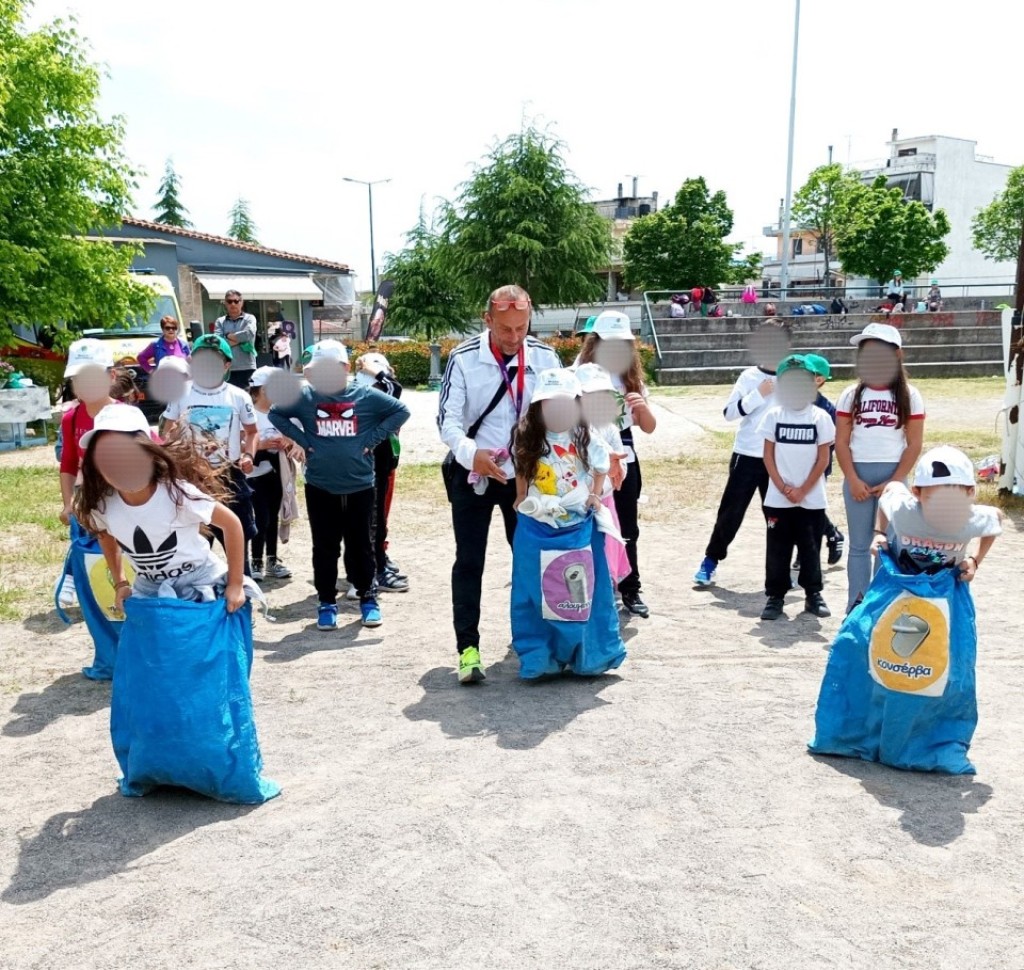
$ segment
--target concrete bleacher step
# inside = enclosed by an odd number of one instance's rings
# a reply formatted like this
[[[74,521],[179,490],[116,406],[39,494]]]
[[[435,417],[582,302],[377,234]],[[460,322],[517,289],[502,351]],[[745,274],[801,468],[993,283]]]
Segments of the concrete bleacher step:
[[[918,363],[907,366],[911,379],[989,377],[1004,375],[1004,362],[1000,359],[977,361]],[[658,370],[658,384],[666,386],[715,384],[732,385],[748,364],[733,366],[717,366],[662,368]],[[841,363],[833,367],[834,382],[854,381],[854,369],[852,363]]]
[[[1001,327],[953,327],[937,330],[926,337],[913,330],[909,330],[903,335],[907,349],[920,345],[943,346],[1001,344],[1002,336]],[[684,334],[659,334],[659,345],[663,353],[725,349],[744,346],[749,338],[749,333],[732,332]],[[807,349],[851,348],[850,339],[861,331],[856,329],[830,329],[826,330],[798,330],[793,333],[794,346]]]
[[[994,344],[922,345],[906,348],[908,365],[946,363],[954,364],[971,362],[979,360],[999,360],[1002,354],[1002,343]],[[732,366],[741,367],[750,364],[750,355],[747,349],[741,345],[735,347],[705,350],[663,351],[661,361],[662,368],[709,367]],[[804,346],[798,344],[793,347],[793,353],[820,353],[827,358],[832,365],[853,363],[856,352],[854,347],[823,348],[815,344]]]
[[[912,376],[945,377],[1000,376],[1003,372],[1003,356],[1001,314],[990,309],[947,313],[905,315],[893,320],[901,329],[908,368]],[[764,318],[748,317],[654,319],[661,355],[657,373],[660,384],[732,383],[749,363],[748,339]],[[890,322],[884,316],[863,314],[838,317],[792,317],[785,319],[792,331],[793,352],[820,353],[830,360],[835,374],[842,379],[852,378],[855,349],[849,341],[869,323]]]

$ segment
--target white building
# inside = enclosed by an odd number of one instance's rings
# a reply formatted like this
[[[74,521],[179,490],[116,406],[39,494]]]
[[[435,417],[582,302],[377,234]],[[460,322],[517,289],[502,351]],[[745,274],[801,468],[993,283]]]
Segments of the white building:
[[[900,139],[894,128],[887,158],[854,166],[862,181],[869,183],[884,174],[889,186],[901,188],[906,198],[922,202],[931,212],[941,207],[950,219],[951,231],[945,240],[950,249],[947,258],[934,272],[907,283],[927,289],[931,277],[938,279],[946,296],[1003,292],[1002,288],[1013,283],[1016,263],[988,261],[973,245],[971,223],[978,210],[989,204],[1005,187],[1011,166],[995,163],[990,157],[977,155],[975,141],[936,135]],[[812,285],[821,283],[822,257],[815,249],[814,241],[794,226],[790,270],[790,279],[794,285]],[[781,262],[781,226],[766,226],[764,234],[778,238],[778,256],[764,261],[764,277],[777,287]],[[857,287],[871,282],[849,278],[846,285]]]
[[[860,169],[862,181],[871,182],[879,175],[886,175],[888,186],[901,188],[906,198],[920,201],[931,211],[942,208],[949,218],[951,230],[945,241],[949,247],[948,258],[929,277],[935,277],[954,295],[960,284],[1005,284],[1015,279],[1015,262],[993,262],[973,247],[971,223],[977,212],[991,202],[1005,187],[1011,166],[995,163],[992,158],[976,154],[976,141],[935,135],[900,139],[895,128],[889,144],[890,157],[876,167]],[[927,278],[910,283],[929,283]]]

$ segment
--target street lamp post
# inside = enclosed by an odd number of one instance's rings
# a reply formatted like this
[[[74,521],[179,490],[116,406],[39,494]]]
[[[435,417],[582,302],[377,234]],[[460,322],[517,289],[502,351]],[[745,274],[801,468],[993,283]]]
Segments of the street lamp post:
[[[376,295],[377,287],[377,280],[375,260],[373,206],[373,196],[372,189],[374,185],[390,182],[392,179],[384,179],[369,181],[347,177],[342,178],[347,182],[365,185],[368,190],[369,216],[370,254],[371,266],[371,275],[372,291]]]
[[[785,204],[783,216],[783,243],[782,262],[780,270],[780,297],[786,300],[789,281],[790,240],[791,232],[792,179],[794,146],[797,78],[800,14],[800,0],[795,0],[795,12],[790,106],[788,140],[788,148]]]

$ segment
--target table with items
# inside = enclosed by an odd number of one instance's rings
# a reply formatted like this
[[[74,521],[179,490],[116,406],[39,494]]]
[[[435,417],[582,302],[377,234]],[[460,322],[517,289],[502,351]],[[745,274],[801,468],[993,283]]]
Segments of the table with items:
[[[16,389],[6,388],[0,390],[0,451],[37,445],[46,445],[49,439],[48,432],[52,414],[49,391],[46,387],[28,387]],[[42,428],[29,428],[28,424],[42,423]]]

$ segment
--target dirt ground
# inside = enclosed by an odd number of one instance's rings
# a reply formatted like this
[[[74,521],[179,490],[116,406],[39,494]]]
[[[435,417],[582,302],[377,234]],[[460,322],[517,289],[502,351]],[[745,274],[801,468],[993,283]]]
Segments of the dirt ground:
[[[489,680],[473,690],[454,682],[448,575],[454,551],[440,479],[395,506],[393,555],[411,576],[412,591],[382,597],[385,626],[364,631],[353,604],[344,604],[338,633],[316,632],[307,529],[300,527],[283,553],[296,578],[269,586],[277,623],[259,619],[252,681],[266,773],[284,786],[283,796],[259,808],[232,807],[167,790],[136,800],[119,796],[108,730],[109,685],[86,682],[78,672],[91,653],[83,625],[63,628],[47,610],[0,629],[0,962],[3,969],[128,967],[267,968],[853,968],[1022,967],[1024,678],[1018,653],[1024,636],[1021,523],[1012,520],[978,576],[980,722],[972,751],[974,779],[909,774],[855,761],[816,759],[805,752],[826,652],[840,621],[802,616],[794,593],[784,622],[762,624],[763,524],[752,512],[712,590],[693,590],[690,580],[710,531],[719,482],[708,483],[708,500],[682,502],[667,471],[650,475],[642,513],[641,570],[652,617],[625,626],[630,658],[613,676],[525,684],[517,681],[507,616],[510,556],[494,527],[485,579],[483,645]],[[720,388],[692,397],[655,397],[661,426],[637,447],[643,458],[701,454],[710,430],[723,430]],[[441,457],[431,422],[433,395],[411,394],[415,416],[403,436],[406,466]],[[987,423],[999,400],[944,404],[942,420]],[[828,572],[824,596],[839,614],[846,577],[840,566]],[[41,450],[18,461],[46,461]]]

